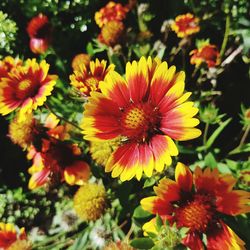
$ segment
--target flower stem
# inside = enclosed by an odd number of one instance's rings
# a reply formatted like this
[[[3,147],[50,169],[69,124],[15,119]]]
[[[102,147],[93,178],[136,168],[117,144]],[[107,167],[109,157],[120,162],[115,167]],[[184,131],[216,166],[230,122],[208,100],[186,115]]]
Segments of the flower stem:
[[[228,40],[230,29],[230,16],[231,15],[227,14],[226,19],[225,31],[223,40],[220,52],[220,58],[222,58],[225,52]]]
[[[203,136],[203,143],[204,147],[207,141],[207,136],[209,127],[209,123],[206,123]]]
[[[78,130],[82,130],[82,128],[81,128],[76,124],[75,123],[68,120],[62,116],[59,115],[54,111],[52,109],[48,104],[45,104],[45,107],[53,114],[58,118],[61,120],[62,120],[78,129]]]
[[[238,147],[241,148],[245,142],[246,139],[249,133],[250,129],[250,125],[248,125],[241,139],[240,143]]]

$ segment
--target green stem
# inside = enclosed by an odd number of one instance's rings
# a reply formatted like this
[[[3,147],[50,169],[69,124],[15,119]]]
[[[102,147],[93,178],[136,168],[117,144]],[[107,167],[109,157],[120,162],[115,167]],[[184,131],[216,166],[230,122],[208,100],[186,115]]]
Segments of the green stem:
[[[225,31],[223,40],[220,52],[220,58],[222,58],[225,52],[228,40],[230,29],[230,16],[231,15],[227,14],[226,19]]]
[[[241,139],[240,143],[238,147],[241,148],[245,142],[246,139],[249,133],[250,129],[250,125],[248,125]]]
[[[203,144],[205,147],[207,140],[207,136],[209,127],[209,123],[206,123],[203,136]]]
[[[51,107],[50,108],[48,104],[45,104],[45,107],[53,114],[58,118],[61,120],[62,120],[78,129],[78,130],[82,130],[83,129],[76,124],[75,123],[68,120],[62,116],[58,115],[55,111],[53,111]]]

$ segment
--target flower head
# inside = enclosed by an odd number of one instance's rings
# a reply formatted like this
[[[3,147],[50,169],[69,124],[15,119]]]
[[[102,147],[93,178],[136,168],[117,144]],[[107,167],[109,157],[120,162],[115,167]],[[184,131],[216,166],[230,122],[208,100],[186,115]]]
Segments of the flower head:
[[[171,165],[171,156],[176,156],[178,151],[173,139],[178,140],[189,140],[197,137],[201,134],[200,130],[193,127],[199,123],[198,119],[192,118],[199,110],[194,107],[192,102],[186,102],[191,93],[184,93],[185,77],[184,72],[175,73],[175,66],[169,68],[166,62],[160,63],[158,60],[146,59],[142,57],[139,62],[127,63],[126,70],[126,80],[117,73],[112,70],[100,84],[101,93],[93,92],[85,105],[84,117],[82,124],[84,138],[91,141],[99,141],[115,139],[119,137],[122,138],[121,143],[115,151],[110,156],[105,168],[107,172],[112,172],[112,177],[120,177],[121,181],[129,180],[135,176],[140,179],[143,172],[148,176],[152,176],[154,168],[159,172],[163,171],[165,165]]]
[[[111,21],[121,21],[125,19],[126,17],[126,15],[129,10],[128,8],[123,6],[119,3],[116,3],[112,1],[110,1],[106,6],[102,8],[97,12],[95,14],[95,20],[98,26],[101,28],[106,24]]]
[[[197,49],[191,51],[190,53],[191,57],[190,62],[198,67],[203,63],[205,63],[210,69],[210,67],[214,67],[220,63],[219,52],[216,46],[217,45],[208,44],[204,44],[204,45],[200,47]]]
[[[32,18],[27,27],[27,31],[29,35],[30,39],[30,48],[33,53],[37,54],[41,54],[45,52],[48,48],[50,43],[51,30],[51,26],[49,22],[48,17],[42,14],[39,14],[39,15]]]
[[[33,117],[32,113],[31,113],[27,115],[25,120],[21,120],[16,117],[10,122],[9,127],[9,136],[14,144],[18,144],[21,147],[25,149],[26,148],[30,145],[31,145],[34,139],[34,127],[36,126],[35,122],[36,123],[35,119]]]
[[[102,141],[92,141],[90,145],[90,152],[93,159],[99,164],[105,166],[111,154],[116,150],[120,143],[120,138],[116,138],[112,140]]]
[[[7,77],[9,72],[10,72],[18,66],[22,65],[22,60],[21,60],[18,58],[14,58],[10,56],[6,56],[3,60],[0,60],[0,80],[3,77]]]
[[[220,175],[217,169],[211,170],[207,167],[203,172],[198,166],[193,173],[182,163],[178,163],[175,172],[175,181],[165,178],[161,180],[158,186],[154,188],[156,196],[145,198],[141,201],[142,208],[154,214],[158,214],[164,220],[168,220],[171,224],[175,223],[178,228],[185,227],[189,229],[186,237],[182,240],[183,244],[192,249],[203,249],[202,234],[206,235],[208,249],[244,249],[244,242],[221,220],[221,214],[233,215],[233,216],[244,213],[249,212],[250,208],[247,204],[249,201],[250,193],[239,190],[232,190],[236,180],[229,174]],[[152,231],[154,227],[154,222],[150,221],[143,226],[144,230],[148,231]]]
[[[10,72],[7,77],[3,77],[1,80],[0,89],[0,114],[6,115],[19,108],[20,110],[20,118],[25,119],[24,115],[27,113],[31,113],[31,111],[36,109],[38,106],[42,106],[46,100],[46,97],[51,94],[52,89],[56,83],[57,75],[48,75],[49,65],[43,60],[39,65],[35,59],[30,60],[29,58],[23,66],[16,67],[15,71]]]
[[[89,68],[84,65],[83,64],[79,66],[81,68],[78,70],[74,71],[74,74],[70,75],[70,84],[74,87],[79,90],[79,92],[86,96],[89,96],[91,91],[100,91],[99,88],[99,82],[104,80],[104,79],[109,72],[114,70],[114,65],[109,65],[107,68],[107,61],[103,60],[100,62],[97,58],[96,61],[91,61],[89,67]]]
[[[17,230],[13,224],[8,223],[6,224],[1,222],[0,225],[0,249],[2,249],[6,250],[14,243],[20,240],[25,240],[27,239],[24,227],[19,230]]]
[[[14,243],[9,246],[7,250],[32,250],[32,246],[31,242],[25,239],[23,240],[18,240],[14,242]]]
[[[32,174],[29,183],[29,188],[34,189],[43,185],[49,183],[59,182],[65,180],[68,184],[73,185],[83,185],[85,181],[89,178],[90,172],[89,165],[85,162],[79,158],[81,152],[77,145],[73,144],[68,144],[56,139],[51,138],[49,139],[42,139],[42,144],[39,152],[35,147],[31,147],[27,158],[33,159],[33,165],[29,169],[29,173]]]
[[[121,37],[124,30],[124,26],[122,22],[118,21],[110,21],[107,23],[102,27],[100,35],[98,36],[98,40],[102,43],[112,47],[118,43]]]
[[[74,197],[74,207],[77,214],[82,220],[87,221],[94,221],[101,217],[104,211],[106,204],[106,193],[105,189],[103,185],[91,183],[87,183],[79,188]]]
[[[78,54],[73,58],[72,63],[71,65],[74,71],[79,71],[81,70],[80,65],[82,65],[82,64],[87,68],[89,67],[90,61],[90,56],[88,54],[80,53],[82,54]]]
[[[178,37],[182,38],[191,35],[200,31],[199,20],[199,19],[192,14],[188,13],[186,14],[177,16],[175,19],[175,20],[171,25],[172,30],[176,33]]]

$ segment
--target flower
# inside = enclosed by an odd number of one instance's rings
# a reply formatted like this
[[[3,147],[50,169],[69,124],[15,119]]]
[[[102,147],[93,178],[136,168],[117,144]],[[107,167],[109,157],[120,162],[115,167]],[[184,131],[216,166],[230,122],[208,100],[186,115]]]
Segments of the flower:
[[[6,77],[8,76],[8,72],[10,72],[18,66],[22,65],[22,60],[21,60],[18,58],[14,58],[10,56],[6,56],[3,60],[0,60],[0,81],[2,77]]]
[[[103,60],[100,62],[97,58],[96,61],[91,61],[88,69],[85,65],[79,65],[80,69],[75,71],[74,70],[74,74],[70,75],[70,84],[74,87],[79,90],[79,92],[86,96],[89,96],[91,91],[99,91],[99,82],[103,80],[110,71],[113,71],[115,66],[112,64],[107,67],[107,61]]]
[[[87,183],[79,188],[75,195],[73,200],[74,204],[74,208],[77,214],[82,220],[87,221],[94,221],[100,218],[102,215],[104,211],[106,204],[106,192],[104,186],[99,184],[91,183]]]
[[[92,141],[90,145],[90,152],[93,159],[99,164],[105,166],[111,154],[116,150],[120,143],[120,138],[116,138],[112,140],[102,141]]]
[[[118,44],[123,32],[125,27],[124,26],[122,22],[118,21],[109,21],[102,27],[100,35],[98,36],[98,40],[102,43],[112,47],[117,44]]]
[[[199,110],[193,106],[193,102],[186,102],[191,93],[183,93],[185,76],[184,72],[175,73],[175,66],[169,68],[166,62],[160,63],[158,60],[146,59],[142,57],[139,62],[134,61],[126,64],[126,80],[115,71],[109,72],[103,82],[100,83],[101,93],[96,92],[92,92],[85,105],[85,109],[81,126],[83,130],[84,138],[91,141],[102,141],[114,139],[119,137],[122,138],[122,143],[110,156],[105,168],[106,172],[112,172],[112,177],[120,177],[121,181],[129,180],[135,176],[140,180],[143,172],[150,178],[155,168],[159,172],[163,171],[165,165],[171,165],[171,156],[177,156],[178,150],[173,140],[189,140],[198,137],[201,133],[199,129],[194,128],[200,121],[193,117]]]
[[[9,250],[32,250],[32,245],[30,241],[26,240],[19,240],[15,241],[13,244],[12,243],[8,249]]]
[[[76,70],[78,71],[82,70],[80,68],[80,65],[84,64],[86,68],[88,68],[90,63],[90,56],[88,54],[80,53],[82,54],[78,54],[73,58],[72,63],[71,65],[74,71]]]
[[[199,19],[192,14],[188,13],[186,14],[177,16],[175,19],[175,20],[171,25],[172,30],[176,33],[178,37],[182,38],[191,35],[200,31],[199,23]]]
[[[135,249],[126,243],[121,241],[117,241],[119,242],[111,242],[106,245],[103,249],[104,250],[133,250]]]
[[[85,181],[89,178],[90,172],[89,165],[85,162],[79,158],[81,152],[77,145],[73,144],[68,144],[53,138],[48,139],[42,139],[42,144],[39,152],[34,146],[29,149],[28,158],[33,159],[33,165],[29,169],[29,173],[32,175],[29,181],[29,188],[32,189],[42,186],[47,183],[52,182],[52,183],[57,182],[64,180],[70,185],[83,185]]]
[[[13,224],[8,223],[6,224],[2,222],[0,222],[0,249],[6,250],[9,249],[10,246],[17,241],[21,240],[25,240],[27,239],[24,227],[19,230],[17,230]]]
[[[160,181],[158,186],[154,188],[156,196],[145,198],[140,201],[143,209],[154,214],[158,214],[164,220],[168,220],[171,224],[175,223],[178,228],[185,227],[189,229],[186,236],[181,242],[192,250],[203,249],[202,236],[206,234],[207,242],[207,249],[244,249],[244,242],[233,232],[231,228],[226,225],[221,218],[221,214],[231,215],[233,216],[244,213],[249,212],[250,208],[247,204],[249,201],[250,193],[242,190],[233,190],[236,180],[229,174],[219,174],[218,169],[212,169],[206,168],[203,172],[198,166],[195,170],[193,175],[186,165],[178,162],[175,172],[175,181],[165,178]],[[154,221],[151,220],[142,227],[147,231],[152,231],[154,227]]]
[[[95,20],[98,26],[101,28],[106,24],[111,21],[121,21],[125,19],[126,17],[126,15],[129,10],[128,8],[123,6],[119,3],[116,3],[112,1],[110,1],[106,6],[102,8],[97,12],[95,14]]]
[[[39,15],[32,18],[27,27],[27,31],[30,38],[30,48],[33,53],[38,54],[42,54],[47,51],[48,48],[50,43],[51,31],[51,27],[49,23],[48,17],[42,14],[39,14]]]
[[[204,45],[197,49],[191,51],[190,54],[191,56],[190,63],[196,65],[194,66],[198,67],[203,63],[207,64],[208,67],[214,67],[220,63],[219,52],[216,45],[208,44],[204,44]]]
[[[18,108],[20,109],[20,118],[25,120],[25,115],[32,112],[32,110],[35,110],[38,106],[42,106],[46,100],[46,97],[50,95],[53,88],[56,83],[57,75],[48,75],[49,65],[43,60],[39,65],[34,58],[33,60],[28,59],[24,66],[16,67],[15,71],[10,72],[7,77],[1,78],[0,91],[0,114],[5,115],[10,113]]]
[[[14,144],[18,144],[21,147],[25,149],[26,148],[30,145],[31,145],[34,139],[34,127],[36,126],[35,122],[36,123],[35,119],[33,117],[32,113],[31,113],[27,115],[25,120],[21,120],[16,117],[10,122],[9,127],[9,136]]]

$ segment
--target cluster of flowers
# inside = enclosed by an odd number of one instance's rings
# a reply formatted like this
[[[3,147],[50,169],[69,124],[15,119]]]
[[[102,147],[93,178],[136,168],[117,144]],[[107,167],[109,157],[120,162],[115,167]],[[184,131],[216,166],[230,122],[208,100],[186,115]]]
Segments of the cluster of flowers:
[[[92,60],[88,55],[80,54],[72,62],[73,73],[69,77],[72,88],[85,98],[83,116],[80,126],[85,140],[90,141],[90,151],[94,160],[103,165],[106,172],[110,172],[113,178],[119,177],[121,181],[128,181],[135,177],[139,181],[143,175],[150,177],[157,172],[162,173],[165,167],[172,165],[172,158],[179,153],[175,141],[185,141],[200,137],[201,131],[195,127],[200,123],[198,119],[193,117],[199,112],[192,101],[188,101],[191,93],[185,91],[185,72],[176,72],[176,66],[169,67],[167,62],[150,57],[127,63],[125,77],[116,72],[114,65],[107,65],[107,61]],[[81,157],[82,153],[78,145],[69,143],[71,127],[60,122],[55,115],[48,113],[45,121],[41,122],[35,115],[37,108],[43,106],[49,110],[45,100],[52,93],[58,76],[49,74],[49,64],[44,60],[39,63],[34,59],[23,61],[6,56],[0,63],[0,114],[5,115],[16,112],[16,117],[10,122],[9,135],[12,141],[28,151],[28,158],[33,160],[33,164],[28,171],[32,175],[28,187],[32,189],[49,184],[57,184],[64,180],[71,185],[81,185],[74,198],[75,210],[84,221],[97,220],[105,209],[106,197],[105,188],[100,185],[87,183],[91,171],[89,166]],[[230,175],[220,175],[217,169],[211,170],[207,167],[203,172],[198,166],[193,173],[183,163],[178,163],[175,172],[175,181],[164,177],[154,189],[157,196],[145,198],[140,202],[143,208],[180,228],[184,227],[188,228],[187,236],[182,239],[183,244],[192,249],[203,249],[202,235],[206,235],[208,249],[244,249],[244,242],[221,220],[221,214],[234,215],[250,212],[249,202],[250,194],[244,191],[232,190],[236,180]],[[124,27],[123,21],[131,7],[111,2],[95,14],[95,19],[101,30],[99,40],[109,46],[116,44]],[[49,46],[51,29],[46,16],[40,15],[30,22],[27,29],[30,36],[30,48],[35,53],[43,53]],[[1,223],[0,228],[0,246],[4,249],[29,249],[30,245],[23,229],[18,232],[13,225]],[[219,63],[219,54],[215,45],[206,44],[191,52],[191,63],[198,66],[202,63],[206,63],[208,67],[213,67]],[[199,31],[199,20],[190,13],[176,18],[171,27],[177,33],[178,37],[185,38]],[[145,234],[156,233],[155,218],[143,226]],[[26,248],[12,248],[14,244],[27,244]]]

